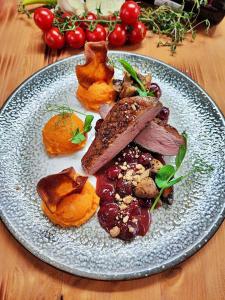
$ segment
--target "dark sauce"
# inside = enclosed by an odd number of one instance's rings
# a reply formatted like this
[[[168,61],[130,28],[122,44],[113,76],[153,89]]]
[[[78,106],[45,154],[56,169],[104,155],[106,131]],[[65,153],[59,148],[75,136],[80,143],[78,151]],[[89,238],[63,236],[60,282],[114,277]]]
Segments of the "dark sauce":
[[[128,170],[132,170],[137,171],[137,165],[142,165],[147,169],[151,167],[151,160],[156,157],[164,164],[163,156],[153,154],[138,146],[130,143],[124,150],[120,152],[118,156],[109,163],[96,174],[97,179],[96,190],[97,193],[100,198],[100,208],[98,212],[98,218],[102,227],[114,237],[124,240],[130,240],[139,235],[143,236],[148,232],[151,222],[151,216],[149,210],[154,200],[154,199],[139,199],[135,196],[133,184],[122,177],[125,175]],[[123,170],[124,166],[124,162],[129,168],[127,170]],[[160,202],[158,206],[161,206]]]

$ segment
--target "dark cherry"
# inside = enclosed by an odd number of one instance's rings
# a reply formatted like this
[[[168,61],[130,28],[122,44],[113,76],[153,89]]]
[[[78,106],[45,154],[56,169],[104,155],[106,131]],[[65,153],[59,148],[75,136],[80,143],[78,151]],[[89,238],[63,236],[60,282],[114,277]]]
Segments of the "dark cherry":
[[[101,119],[97,120],[97,121],[95,125],[95,130],[97,133],[100,128],[102,124],[103,120],[104,119]]]
[[[120,231],[119,237],[124,240],[127,241],[131,240],[131,239],[135,238],[136,234],[137,236],[138,229],[138,225],[132,222],[128,221],[127,223],[122,223],[119,225]]]
[[[100,223],[102,227],[108,230],[109,230],[113,227],[116,226],[117,222],[116,217],[118,216],[119,212],[119,208],[117,204],[115,203],[109,203],[100,207],[99,211],[98,212],[98,218]]]
[[[144,208],[148,208],[149,209],[151,207],[152,203],[152,199],[150,198],[146,198],[148,199],[139,199],[139,205]]]
[[[151,154],[146,152],[147,153],[143,153],[139,156],[138,161],[138,163],[143,165],[144,166],[149,166],[152,159],[152,155]]]
[[[122,179],[119,179],[116,184],[116,190],[119,195],[123,197],[127,195],[131,195],[132,193],[132,187],[130,183]]]
[[[139,223],[138,230],[138,234],[142,236],[144,236],[147,232],[149,229],[149,228],[151,221],[151,217],[150,213],[148,209],[141,209],[141,213],[139,217],[138,218],[139,220],[138,225]]]
[[[121,168],[119,166],[113,165],[114,166],[109,167],[107,171],[106,172],[107,176],[110,180],[114,180],[118,178],[118,176],[120,173],[121,172]]]
[[[160,98],[162,93],[161,94],[161,90],[158,84],[154,83],[151,83],[150,90],[150,91],[154,92],[155,96],[155,97],[159,99]]]
[[[101,187],[102,188],[98,190],[98,195],[101,199],[101,204],[105,203],[106,202],[110,202],[114,201],[115,191],[115,189],[113,185],[109,183],[105,182]]]
[[[126,148],[121,152],[120,159],[122,162],[133,163],[137,161],[136,157],[135,159],[136,151],[133,149],[135,148],[129,147]]]
[[[157,114],[157,118],[158,118],[164,122],[165,123],[167,123],[169,118],[169,112],[170,114],[169,108],[165,107],[162,107],[162,108],[158,115]]]

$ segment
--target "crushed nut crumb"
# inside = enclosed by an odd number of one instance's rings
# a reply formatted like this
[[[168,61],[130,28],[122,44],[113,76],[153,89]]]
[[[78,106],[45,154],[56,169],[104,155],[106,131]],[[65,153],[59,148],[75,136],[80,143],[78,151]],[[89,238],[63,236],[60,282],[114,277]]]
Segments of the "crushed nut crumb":
[[[115,199],[117,200],[121,200],[121,198],[119,194],[117,192],[115,195]]]
[[[127,208],[127,205],[123,203],[118,207],[122,210],[123,210]]]
[[[141,175],[140,174],[141,180],[145,178],[149,177],[150,173],[150,169],[145,170]]]
[[[111,230],[110,228],[109,234],[110,232],[111,237],[117,237],[120,233],[120,228],[118,226],[114,226]]]
[[[126,204],[130,204],[133,200],[133,197],[130,195],[127,196],[123,198],[123,202]]]
[[[131,107],[134,111],[136,111],[136,107],[135,104],[132,104]]]
[[[129,232],[133,233],[134,232],[134,228],[132,226],[128,226],[128,228]]]
[[[127,170],[127,166],[122,165],[121,168],[123,170]]]
[[[127,214],[123,219],[123,223],[127,223],[129,218],[129,216]]]

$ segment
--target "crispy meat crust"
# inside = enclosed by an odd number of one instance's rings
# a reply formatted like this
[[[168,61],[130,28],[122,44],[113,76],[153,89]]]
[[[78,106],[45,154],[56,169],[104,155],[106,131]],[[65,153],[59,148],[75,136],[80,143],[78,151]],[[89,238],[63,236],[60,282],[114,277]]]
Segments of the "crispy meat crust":
[[[121,135],[131,126],[138,126],[140,118],[147,110],[154,109],[158,111],[161,109],[162,105],[159,101],[154,98],[150,97],[143,97],[135,96],[137,97],[125,98],[116,103],[107,115],[100,128],[94,140],[89,148],[87,152],[82,159],[82,166],[87,172],[91,174],[92,172],[91,170],[100,156],[105,153],[103,152],[111,146],[112,146],[115,140]],[[123,139],[121,137],[121,143],[123,143]],[[139,130],[143,129],[143,125],[141,129]],[[125,143],[124,147],[127,145]]]

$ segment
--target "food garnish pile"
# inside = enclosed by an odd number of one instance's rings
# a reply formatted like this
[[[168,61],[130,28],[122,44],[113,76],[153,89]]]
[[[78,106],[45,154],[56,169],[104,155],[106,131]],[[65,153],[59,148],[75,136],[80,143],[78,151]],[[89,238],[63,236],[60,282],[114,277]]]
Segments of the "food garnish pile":
[[[86,175],[95,175],[97,179],[96,189],[88,182],[88,177],[77,174],[73,167],[67,169],[57,174],[50,175],[40,180],[37,185],[37,190],[42,200],[42,208],[47,217],[54,223],[63,227],[78,226],[88,221],[94,214],[100,205],[97,215],[100,224],[111,236],[126,240],[130,240],[139,235],[143,236],[147,233],[152,220],[151,215],[154,209],[167,205],[171,205],[173,200],[173,186],[190,174],[193,170],[184,176],[176,176],[187,150],[187,137],[185,133],[181,134],[173,127],[168,124],[169,114],[169,109],[160,102],[161,90],[158,84],[152,82],[150,74],[142,74],[123,59],[119,59],[116,64],[123,68],[124,76],[122,80],[113,78],[114,70],[113,66],[108,64],[106,41],[94,43],[90,42],[85,45],[86,64],[76,66],[76,73],[79,84],[76,94],[82,105],[87,109],[99,112],[100,118],[92,129],[93,115],[86,114],[83,122],[76,114],[85,115],[66,105],[52,104],[47,107],[47,111],[56,113],[45,125],[42,132],[44,146],[49,156],[71,154],[85,147],[89,131],[95,130],[95,137],[81,160],[82,167]],[[175,156],[175,166],[165,163],[164,156]]]
[[[170,47],[172,53],[176,52],[176,47],[181,44],[187,34],[191,34],[193,41],[196,35],[196,28],[201,24],[205,24],[209,28],[210,24],[207,18],[198,22],[196,21],[200,11],[200,5],[206,5],[208,0],[193,0],[193,6],[191,11],[185,11],[185,2],[176,9],[172,6],[166,4],[164,5],[149,7],[140,6],[137,2],[133,1],[113,0],[88,0],[84,1],[78,0],[21,0],[18,12],[25,13],[30,16],[30,11],[34,11],[34,20],[36,24],[44,33],[44,41],[51,49],[60,49],[66,46],[76,49],[82,48],[86,42],[95,42],[108,40],[109,45],[116,47],[120,47],[126,44],[138,44],[145,38],[147,29],[160,36],[157,46],[166,46]],[[45,6],[28,11],[27,6],[38,3]]]

